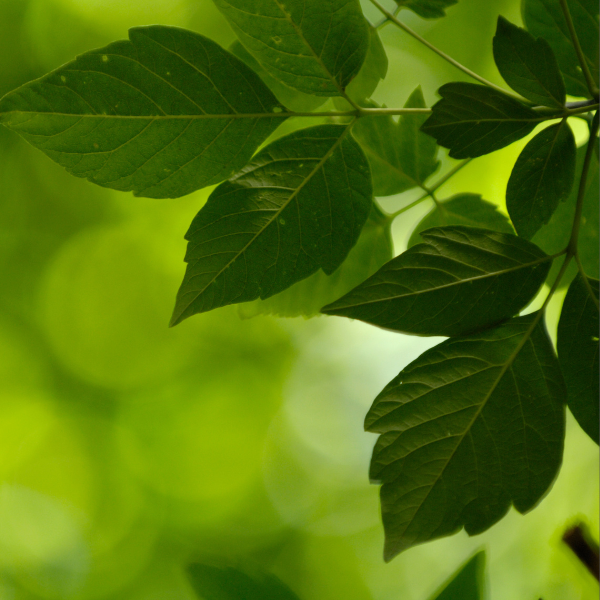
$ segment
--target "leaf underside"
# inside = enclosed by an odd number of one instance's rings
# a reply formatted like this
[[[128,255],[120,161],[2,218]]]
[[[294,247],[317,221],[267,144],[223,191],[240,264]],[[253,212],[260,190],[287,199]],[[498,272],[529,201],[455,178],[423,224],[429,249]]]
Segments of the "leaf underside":
[[[513,235],[466,227],[455,226],[431,229],[420,234],[426,242],[419,244],[390,261],[366,281],[337,301],[323,308],[322,313],[358,319],[384,328],[411,334],[451,336],[460,335],[493,325],[514,315],[531,301],[546,277],[550,264],[548,257],[534,245]]]
[[[561,462],[565,426],[563,402],[565,391],[557,360],[541,319],[532,329],[536,313],[516,318],[497,328],[469,336],[451,339],[426,352],[408,366],[379,394],[366,418],[365,429],[381,434],[374,448],[370,474],[373,482],[382,483],[381,500],[385,537],[384,555],[387,561],[407,548],[457,532],[463,527],[470,536],[483,532],[503,517],[512,503],[521,514],[531,510],[547,492],[555,478]]]
[[[243,63],[211,40],[195,33],[174,27],[152,26],[130,29],[128,41],[120,41],[82,55],[57,70],[10,93],[0,100],[0,120],[73,174],[99,185],[148,197],[178,197],[225,180],[245,164],[256,149],[284,119],[273,114],[285,110],[256,74]]]
[[[570,285],[562,309],[557,332],[557,346],[560,365],[563,373],[568,392],[568,406],[582,428],[598,445],[599,442],[599,341],[599,322],[598,309],[599,281],[589,277],[588,281],[596,301],[592,298],[582,276],[578,275]]]
[[[359,70],[365,58],[369,44],[369,31],[358,0],[306,0],[291,2],[280,0],[215,0],[216,5],[231,25],[242,44],[273,77],[288,86],[308,94],[323,96],[340,96]]]
[[[350,126],[334,125],[320,125],[297,131],[274,142],[263,150],[237,175],[217,188],[192,223],[186,237],[189,241],[185,259],[188,264],[184,280],[178,294],[172,325],[190,316],[229,304],[268,298],[321,269],[329,275],[340,266],[357,240],[371,209],[372,191],[368,163],[359,146],[348,133]]]

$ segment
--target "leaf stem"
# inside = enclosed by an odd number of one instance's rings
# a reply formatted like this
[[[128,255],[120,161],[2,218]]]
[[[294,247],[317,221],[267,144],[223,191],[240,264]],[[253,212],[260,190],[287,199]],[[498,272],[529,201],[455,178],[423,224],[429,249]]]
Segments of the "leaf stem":
[[[442,177],[431,187],[431,191],[434,192],[436,191],[452,177],[470,162],[473,158],[467,158],[461,162],[448,172]]]
[[[387,18],[387,20],[393,23],[455,67],[474,79],[481,83],[517,100],[526,102],[526,100],[520,96],[493,83],[472,71],[439,49],[402,22],[393,14],[388,11],[376,0],[369,1],[381,11]]]
[[[562,11],[568,28],[572,43],[576,52],[589,91],[592,97],[597,101],[599,97],[599,90],[594,81],[579,41],[572,19],[568,5],[566,0],[559,0]]]
[[[430,198],[430,194],[426,194],[421,197],[398,210],[392,213],[388,213],[388,218],[390,221],[395,219],[396,217],[405,212],[416,206],[426,199]]]

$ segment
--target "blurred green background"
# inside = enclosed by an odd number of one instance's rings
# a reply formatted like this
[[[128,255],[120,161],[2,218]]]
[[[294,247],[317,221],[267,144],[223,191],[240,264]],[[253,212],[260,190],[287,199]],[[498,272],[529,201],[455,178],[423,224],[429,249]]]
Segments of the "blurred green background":
[[[192,560],[252,566],[276,574],[304,600],[423,600],[477,548],[487,548],[491,591],[494,599],[586,600],[598,597],[598,586],[559,541],[566,525],[581,520],[598,530],[598,448],[569,420],[564,466],[553,489],[536,510],[524,517],[513,512],[487,533],[470,539],[464,533],[407,551],[386,566],[383,562],[377,487],[368,485],[368,463],[375,436],[362,432],[363,417],[378,391],[410,361],[439,340],[404,337],[344,319],[240,319],[234,306],[191,318],[172,330],[166,327],[184,268],[185,230],[211,190],[176,200],[151,200],[103,189],[73,177],[7,130],[0,128],[0,600],[44,599],[185,600],[193,597],[183,569]],[[125,37],[130,26],[158,23],[188,27],[228,46],[235,36],[209,0],[0,0],[0,95],[88,50]],[[407,12],[406,21],[466,65],[500,84],[491,59],[491,41],[498,13],[520,24],[518,1],[460,0],[445,19],[428,23]],[[373,98],[390,106],[400,106],[419,83],[430,105],[440,84],[462,76],[401,32],[389,26],[380,32],[390,59],[390,71]],[[510,169],[524,142],[473,162],[442,189],[441,198],[462,191],[476,192],[502,206]],[[429,208],[425,205],[407,213],[394,226],[396,253],[403,250],[412,225]],[[409,194],[384,199],[385,208],[399,208],[416,196]],[[365,2],[365,14],[375,22],[379,18]]]

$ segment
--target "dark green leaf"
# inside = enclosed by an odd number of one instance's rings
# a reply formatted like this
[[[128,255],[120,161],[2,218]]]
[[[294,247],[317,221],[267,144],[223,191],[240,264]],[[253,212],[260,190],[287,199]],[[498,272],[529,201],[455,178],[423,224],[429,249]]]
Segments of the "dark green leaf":
[[[470,536],[483,532],[503,517],[512,503],[521,514],[531,510],[547,492],[555,478],[561,462],[565,427],[563,399],[566,393],[557,360],[541,320],[533,327],[538,314],[516,318],[497,328],[469,336],[450,339],[426,352],[408,366],[379,394],[366,418],[366,430],[382,434],[374,447],[370,474],[372,481],[383,484],[381,491],[382,514],[386,538],[384,553],[386,560],[415,545],[455,533],[463,527]]]
[[[285,84],[308,94],[323,96],[340,96],[359,71],[366,56],[369,44],[368,26],[362,13],[358,0],[307,0],[284,3],[272,0],[214,0],[217,6],[228,20],[243,45],[273,77]]]
[[[559,359],[568,392],[568,404],[571,411],[584,431],[598,444],[599,438],[599,323],[598,309],[599,283],[596,279],[588,279],[590,290],[580,274],[571,283],[563,305],[557,333],[557,346]],[[592,291],[597,302],[589,295]]]
[[[521,153],[513,168],[507,187],[506,196],[507,209],[518,235],[530,240],[540,228],[549,221],[560,202],[567,199],[572,188],[575,176],[576,148],[574,137],[566,119],[543,130],[530,140]]]
[[[445,9],[457,3],[459,0],[396,0],[397,4],[400,6],[408,8],[420,16],[427,19],[434,18],[439,18],[445,16]]]
[[[253,70],[263,81],[269,88],[280,102],[284,106],[293,111],[300,112],[307,112],[315,110],[328,100],[326,97],[310,95],[289,87],[271,76],[246,49],[239,40],[235,40],[228,50],[241,60]]]
[[[238,174],[218,187],[195,218],[186,236],[189,242],[185,260],[188,264],[184,280],[178,294],[172,325],[190,316],[229,304],[268,298],[321,269],[327,274],[333,273],[342,263],[357,240],[371,209],[372,191],[368,163],[358,144],[348,134],[349,126],[335,125],[322,125],[297,131],[277,140],[263,150]]]
[[[375,196],[385,196],[395,194],[423,184],[439,167],[439,162],[436,158],[438,147],[433,138],[421,132],[420,128],[427,118],[427,115],[415,114],[407,114],[401,116],[397,124],[390,116],[365,117],[358,120],[353,129],[353,134],[361,144],[369,160],[373,176]],[[406,102],[405,108],[425,108],[426,106],[420,87],[417,87]]]
[[[284,317],[294,317],[298,316],[311,317],[319,314],[321,308],[349,291],[374,273],[393,256],[393,250],[390,229],[391,222],[382,214],[374,203],[369,218],[363,228],[358,241],[340,267],[331,275],[325,275],[321,270],[280,293],[265,300],[260,300],[240,305],[239,311],[242,317],[251,317],[261,314],[269,314]]]
[[[433,228],[421,234],[426,243],[419,244],[387,263],[374,275],[339,300],[323,308],[322,313],[354,318],[388,329],[412,334],[454,336],[491,326],[514,315],[532,300],[545,278],[550,266],[550,259],[534,245],[513,235],[465,227]]]
[[[381,80],[386,77],[388,66],[388,58],[376,28],[369,26],[369,49],[363,64],[360,70],[356,76],[349,84],[346,89],[348,96],[357,102],[370,98]]]
[[[450,156],[456,158],[477,157],[500,149],[529,134],[542,119],[536,112],[526,107],[517,101],[493,89],[480,85],[459,82],[444,85],[438,91],[442,99],[435,104],[431,115],[422,127],[422,131],[433,136],[440,145],[450,149]]]
[[[407,247],[409,248],[423,241],[420,233],[431,228],[438,227],[454,226],[458,225],[483,228],[504,233],[514,234],[514,230],[510,224],[507,217],[498,211],[496,206],[484,200],[478,194],[462,193],[440,202],[417,226],[411,235]]]
[[[555,0],[522,0],[523,20],[527,28],[534,36],[544,38],[552,48],[564,77],[567,93],[576,96],[588,96],[589,94],[583,73],[569,34],[568,28],[559,2]],[[568,0],[568,5],[573,22],[588,65],[597,85],[598,81],[598,37],[599,33],[598,18],[598,3],[594,0]]]
[[[582,222],[578,242],[578,250],[581,261],[587,274],[597,278],[599,273],[599,259],[598,255],[599,237],[599,173],[597,157],[593,157],[591,162],[590,169],[586,184],[586,189],[583,206]],[[572,187],[570,197],[564,202],[560,203],[547,225],[543,226],[531,240],[548,254],[556,254],[565,248],[570,238],[573,222],[579,184]],[[586,147],[582,147],[577,150],[576,161],[576,181],[579,181],[586,151]],[[556,276],[560,261],[556,261],[550,273],[551,282]],[[567,285],[572,278],[574,273],[570,271],[562,281],[563,285]]]
[[[431,600],[484,600],[485,594],[485,551],[480,551],[464,564],[459,569],[445,585],[441,591],[433,596]]]
[[[244,165],[256,149],[283,120],[272,115],[284,110],[261,80],[242,62],[205,37],[179,28],[154,26],[130,29],[130,41],[120,41],[82,55],[57,70],[10,93],[0,100],[0,120],[73,174],[100,185],[149,197],[178,197],[224,180]]]
[[[565,102],[565,86],[554,54],[549,44],[543,38],[535,39],[530,33],[499,16],[496,33],[493,42],[494,58],[499,71],[507,83],[516,91],[526,98],[537,104],[554,107],[562,107]]]
[[[275,576],[269,574],[249,573],[230,567],[221,567],[203,564],[190,564],[187,570],[194,591],[204,600],[298,600],[297,596]]]

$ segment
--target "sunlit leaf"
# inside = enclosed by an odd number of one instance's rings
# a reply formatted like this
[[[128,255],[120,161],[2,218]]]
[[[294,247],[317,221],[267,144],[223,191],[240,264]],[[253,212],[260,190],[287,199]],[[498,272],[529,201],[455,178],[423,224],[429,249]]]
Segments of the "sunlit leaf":
[[[407,246],[409,248],[423,241],[420,233],[431,228],[461,225],[471,227],[477,227],[510,234],[515,233],[506,216],[499,212],[496,206],[484,200],[478,194],[462,193],[442,201],[429,213],[423,218],[412,233]]]
[[[438,148],[433,138],[421,132],[420,128],[427,118],[427,114],[403,114],[397,123],[389,116],[364,117],[358,120],[353,129],[353,133],[360,143],[368,158],[371,166],[375,195],[380,196],[392,195],[423,184],[439,167],[439,162],[436,157]],[[426,108],[421,88],[417,87],[406,102],[405,108]]]
[[[212,41],[196,33],[173,27],[153,26],[130,29],[130,41],[120,41],[82,55],[57,70],[10,93],[0,100],[0,122],[18,133],[72,173],[100,185],[149,197],[178,197],[224,180],[242,167],[256,149],[283,120],[272,113],[285,111],[263,82],[243,63]]]
[[[426,242],[417,245],[390,261],[371,277],[339,300],[323,308],[322,313],[353,318],[388,329],[412,334],[453,336],[488,327],[512,316],[529,303],[543,282],[550,267],[550,260],[541,250],[532,244],[515,236],[486,230],[463,227],[434,228],[420,234]]]
[[[586,184],[586,190],[583,204],[582,221],[578,241],[578,248],[580,259],[588,275],[598,278],[599,272],[599,177],[598,160],[595,154],[591,161],[590,168]],[[548,223],[541,228],[531,240],[548,254],[555,254],[564,250],[570,238],[574,216],[579,184],[573,186],[567,201],[560,203]],[[576,161],[576,174],[575,181],[579,183],[586,148],[582,147],[577,150]],[[568,285],[574,274],[573,264],[566,276],[561,280],[563,285]],[[552,267],[549,277],[551,281],[555,278],[561,261],[556,261],[556,265]]]
[[[185,260],[188,264],[184,280],[178,294],[172,325],[194,314],[207,311],[225,305],[270,297],[320,269],[331,275],[340,265],[356,242],[371,209],[372,191],[368,163],[359,146],[348,133],[350,126],[334,125],[321,125],[297,131],[274,142],[259,153],[240,173],[218,187],[195,218],[186,236],[189,242]]]
[[[442,590],[434,595],[430,600],[484,600],[485,596],[485,564],[486,560],[485,551],[480,551],[464,564],[458,570],[444,586]]]
[[[582,276],[578,275],[570,285],[563,305],[557,333],[557,345],[559,360],[563,373],[568,392],[568,404],[571,411],[584,431],[597,443],[599,442],[599,328],[598,304],[599,288],[599,280],[588,278],[589,290]],[[594,294],[595,302],[590,293]]]
[[[498,69],[506,82],[516,91],[526,98],[537,104],[548,106],[562,107],[565,102],[565,86],[554,54],[548,42],[542,38],[536,39],[525,30],[511,23],[500,15],[498,18],[496,34],[493,40],[494,58]]]
[[[564,436],[564,398],[566,393],[557,360],[541,320],[533,327],[538,314],[516,318],[497,328],[468,336],[448,340],[421,355],[388,384],[376,399],[366,418],[365,429],[381,434],[374,448],[370,473],[373,482],[382,483],[381,500],[385,537],[384,555],[387,561],[407,548],[457,532],[464,527],[470,536],[483,532],[503,517],[512,503],[521,514],[531,510],[546,493],[554,480],[561,462]]]
[[[300,112],[307,112],[315,110],[328,100],[326,97],[310,95],[299,91],[282,83],[270,75],[246,49],[239,40],[235,40],[229,48],[230,52],[240,59],[256,73],[257,73],[281,103],[284,106],[293,111]]]
[[[242,317],[251,317],[261,314],[270,314],[282,317],[294,317],[298,316],[311,317],[317,315],[322,307],[343,295],[366,279],[393,257],[393,251],[390,230],[390,222],[373,203],[370,215],[362,230],[358,241],[340,267],[332,275],[327,275],[320,271],[265,300],[258,300],[240,305],[239,311]]]
[[[585,80],[576,52],[572,44],[568,28],[559,1],[555,0],[521,0],[523,20],[527,29],[535,36],[544,38],[552,47],[565,80],[566,90],[568,94],[576,96],[588,96],[589,92]],[[568,0],[569,10],[588,65],[597,86],[598,84],[598,39],[599,35],[598,14],[598,3],[594,0]]]
[[[427,19],[444,17],[446,14],[445,9],[457,3],[459,0],[396,0],[396,3],[400,6],[408,8],[420,16]]]
[[[187,570],[190,581],[194,590],[202,600],[298,600],[297,595],[293,592],[275,576],[270,574],[250,573],[231,567],[222,567],[196,563],[188,566]]]
[[[271,0],[214,0],[217,6],[230,23],[239,39],[246,48],[271,75],[283,83],[304,93],[322,96],[339,96],[358,72],[366,56],[369,44],[369,31],[358,0],[305,0],[301,2],[282,2]]]
[[[507,186],[506,197],[507,209],[518,234],[527,239],[531,239],[543,224],[548,222],[561,201],[566,201],[573,186],[575,174],[576,149],[574,136],[566,120],[564,120],[543,130],[530,140],[521,153],[514,166]]]
[[[349,83],[346,89],[348,96],[356,101],[360,101],[371,97],[378,85],[380,81],[386,77],[388,66],[388,58],[376,28],[369,25],[369,48],[366,57],[362,66],[355,78]]]
[[[443,85],[438,91],[442,98],[433,107],[433,112],[421,129],[435,138],[440,145],[450,149],[450,157],[459,158],[477,157],[505,147],[530,133],[535,126],[543,120],[537,113],[513,99],[493,89],[480,85],[459,82]]]

